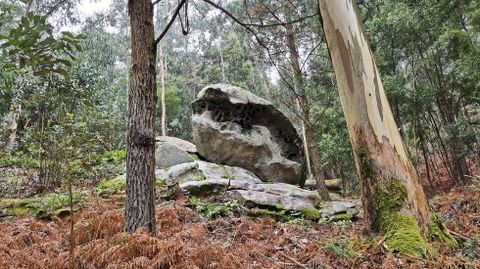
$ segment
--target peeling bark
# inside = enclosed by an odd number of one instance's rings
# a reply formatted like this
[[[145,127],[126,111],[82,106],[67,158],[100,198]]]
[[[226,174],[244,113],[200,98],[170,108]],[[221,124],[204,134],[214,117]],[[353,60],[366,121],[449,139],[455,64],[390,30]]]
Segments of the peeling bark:
[[[346,119],[355,159],[357,178],[361,188],[366,228],[372,231],[385,233],[386,237],[386,242],[391,248],[410,255],[419,256],[424,255],[425,241],[432,224],[427,201],[422,188],[418,181],[417,175],[402,140],[382,85],[379,73],[367,40],[362,30],[361,24],[357,16],[354,0],[338,1],[318,0],[325,34],[338,85],[342,105]],[[405,246],[406,242],[412,247]]]

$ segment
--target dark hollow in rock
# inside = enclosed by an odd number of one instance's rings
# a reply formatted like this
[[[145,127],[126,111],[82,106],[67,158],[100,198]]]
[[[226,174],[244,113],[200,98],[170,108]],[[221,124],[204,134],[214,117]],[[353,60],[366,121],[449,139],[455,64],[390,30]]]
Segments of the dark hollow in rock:
[[[225,84],[216,84],[205,87],[200,93],[197,100],[192,103],[193,113],[192,119],[194,139],[200,154],[209,161],[238,166],[251,170],[265,181],[282,182],[293,184],[303,184],[303,168],[304,158],[300,138],[295,129],[287,117],[275,108],[268,102],[241,88]],[[249,154],[241,153],[242,149],[246,150],[246,140],[252,140],[248,148],[254,152]],[[232,152],[238,153],[235,157]]]

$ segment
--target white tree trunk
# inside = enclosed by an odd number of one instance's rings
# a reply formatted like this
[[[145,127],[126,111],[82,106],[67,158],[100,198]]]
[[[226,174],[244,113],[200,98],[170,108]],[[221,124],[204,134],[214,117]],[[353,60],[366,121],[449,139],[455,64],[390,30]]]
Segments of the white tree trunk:
[[[441,231],[445,241],[452,239],[438,221],[432,221],[427,201],[422,188],[418,181],[416,172],[408,155],[392,113],[373,56],[356,12],[356,6],[353,0],[338,1],[318,0],[325,34],[337,80],[342,105],[346,119],[355,159],[357,177],[361,189],[366,228],[386,234],[386,245],[390,248],[408,254],[417,256],[422,254],[426,247],[425,240],[435,222],[435,227]]]

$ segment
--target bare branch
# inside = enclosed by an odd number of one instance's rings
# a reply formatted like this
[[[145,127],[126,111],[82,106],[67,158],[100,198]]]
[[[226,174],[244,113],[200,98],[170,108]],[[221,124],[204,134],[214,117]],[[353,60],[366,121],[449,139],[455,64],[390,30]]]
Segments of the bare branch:
[[[154,42],[154,46],[158,45],[158,44],[162,39],[168,31],[176,18],[178,15],[181,9],[186,2],[186,0],[181,0],[174,12],[172,17],[161,34],[157,37]]]
[[[269,24],[265,24],[249,23],[245,23],[246,26],[250,26],[254,27],[265,28],[281,26],[284,26],[288,24],[292,24],[301,22],[307,19],[312,18],[318,16],[318,14],[312,14],[307,16],[299,18],[298,19],[286,22],[273,23]]]
[[[267,51],[270,61],[275,68],[285,84],[287,85],[289,89],[293,91],[295,95],[299,95],[296,92],[294,87],[287,81],[277,65],[275,63],[270,52],[270,50],[268,46],[264,44],[255,31],[248,24],[244,23],[224,8],[221,6],[215,3],[210,0],[202,0],[206,3],[216,8],[221,11],[235,22],[246,29],[247,31],[251,33],[259,45],[265,49]]]
[[[46,14],[47,17],[48,15],[48,17],[53,13],[63,4],[67,2],[67,0],[61,0],[59,1],[51,8],[50,9]]]

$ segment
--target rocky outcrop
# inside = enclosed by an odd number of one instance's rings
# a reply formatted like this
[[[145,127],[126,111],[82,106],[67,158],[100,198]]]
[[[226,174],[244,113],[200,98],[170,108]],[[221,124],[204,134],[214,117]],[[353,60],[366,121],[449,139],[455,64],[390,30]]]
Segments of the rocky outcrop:
[[[289,184],[279,183],[264,183],[252,173],[242,168],[211,163],[203,161],[195,161],[193,162],[180,164],[164,169],[157,169],[156,175],[157,179],[170,186],[178,183],[179,187],[191,196],[208,198],[215,197],[219,199],[240,201],[245,205],[251,208],[264,208],[275,211],[300,212],[306,217],[313,219],[341,220],[346,219],[350,219],[358,214],[358,207],[351,203],[338,201],[327,203],[322,202],[317,192],[303,189]]]
[[[264,181],[294,184],[304,184],[304,174],[303,153],[300,146],[301,141],[295,129],[286,116],[276,109],[268,102],[243,89],[234,86],[223,84],[215,84],[205,88],[199,93],[198,98],[192,105],[193,109],[192,121],[193,137],[199,154],[208,161],[241,167],[252,171]]]

